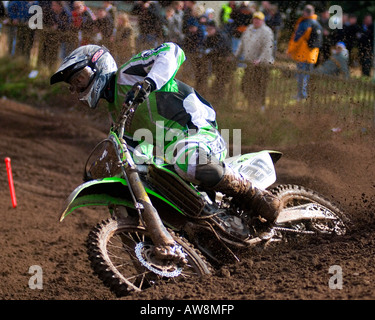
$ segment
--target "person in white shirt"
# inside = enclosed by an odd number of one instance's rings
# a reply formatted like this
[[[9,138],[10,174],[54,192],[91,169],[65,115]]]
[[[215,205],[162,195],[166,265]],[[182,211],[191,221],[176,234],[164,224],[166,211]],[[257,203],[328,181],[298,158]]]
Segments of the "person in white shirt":
[[[245,71],[242,81],[242,90],[250,106],[264,110],[265,106],[266,89],[269,77],[269,66],[274,63],[273,49],[274,43],[274,35],[271,29],[265,23],[265,17],[263,13],[258,11],[254,13],[252,23],[244,32],[241,37],[239,46],[235,54],[236,59],[237,58],[243,57],[247,65]]]

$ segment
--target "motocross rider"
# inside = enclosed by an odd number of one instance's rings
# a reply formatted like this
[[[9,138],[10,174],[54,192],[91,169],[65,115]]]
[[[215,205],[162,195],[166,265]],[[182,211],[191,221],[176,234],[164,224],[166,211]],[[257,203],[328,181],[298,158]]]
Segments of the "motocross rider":
[[[133,138],[137,129],[146,129],[152,132],[154,147],[163,149],[164,161],[173,165],[175,170],[179,176],[206,189],[218,191],[237,199],[245,208],[250,207],[267,221],[267,225],[272,226],[278,216],[281,205],[279,200],[268,191],[258,189],[248,180],[223,163],[227,150],[216,123],[216,114],[209,102],[202,98],[195,89],[174,78],[185,59],[184,51],[176,44],[168,42],[150,50],[146,50],[134,56],[118,69],[114,59],[105,47],[94,45],[86,45],[78,48],[66,57],[57,71],[52,75],[50,83],[67,82],[70,86],[70,91],[78,95],[78,99],[92,109],[96,108],[101,97],[109,102],[109,111],[114,122],[125,102],[139,103],[131,120],[126,126],[125,135],[129,145],[134,147],[133,154],[139,156],[136,146],[140,144]],[[167,245],[165,258],[173,258],[173,252]],[[144,144],[142,142],[141,151],[150,157]]]

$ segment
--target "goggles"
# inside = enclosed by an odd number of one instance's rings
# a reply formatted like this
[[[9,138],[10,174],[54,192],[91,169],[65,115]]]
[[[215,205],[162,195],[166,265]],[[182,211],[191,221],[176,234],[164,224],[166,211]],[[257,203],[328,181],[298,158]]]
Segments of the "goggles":
[[[95,73],[90,67],[87,66],[81,70],[73,75],[69,80],[68,82],[70,85],[69,89],[72,94],[77,93],[82,93],[89,85]]]

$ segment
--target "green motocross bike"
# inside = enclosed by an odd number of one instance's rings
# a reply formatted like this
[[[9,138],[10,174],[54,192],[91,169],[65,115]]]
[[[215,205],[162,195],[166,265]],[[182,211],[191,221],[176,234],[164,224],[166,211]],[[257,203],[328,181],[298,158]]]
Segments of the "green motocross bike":
[[[85,167],[85,182],[77,187],[67,199],[61,214],[60,222],[77,208],[89,206],[105,206],[109,208],[110,218],[99,223],[89,234],[87,244],[89,258],[94,271],[117,296],[123,296],[132,291],[141,291],[161,281],[179,281],[179,279],[194,279],[211,273],[223,263],[238,261],[241,253],[255,247],[294,239],[298,241],[307,237],[317,235],[344,235],[348,227],[348,220],[337,206],[316,192],[297,185],[279,185],[269,190],[283,201],[283,208],[271,233],[264,236],[261,218],[249,208],[245,211],[240,209],[234,199],[218,192],[207,191],[180,178],[169,164],[154,162],[150,164],[136,164],[124,138],[124,128],[126,122],[136,108],[135,104],[125,106],[106,139],[98,144],[90,155]],[[281,152],[269,151],[262,151],[226,159],[225,163],[249,179],[260,188],[268,188],[276,182],[275,164],[281,156]],[[170,241],[174,243],[173,249],[184,259],[178,260],[161,258],[154,249]]]

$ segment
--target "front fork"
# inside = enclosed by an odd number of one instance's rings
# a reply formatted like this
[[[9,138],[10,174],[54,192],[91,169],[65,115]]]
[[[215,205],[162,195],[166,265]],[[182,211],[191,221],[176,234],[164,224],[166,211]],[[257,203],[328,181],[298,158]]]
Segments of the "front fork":
[[[155,247],[154,253],[158,258],[165,259],[170,259],[174,260],[178,263],[188,263],[181,248],[177,245],[172,237],[163,224],[157,211],[153,206],[140,178],[135,164],[126,143],[124,139],[124,131],[127,120],[135,111],[138,105],[134,106],[132,101],[130,104],[125,103],[119,116],[117,123],[120,123],[119,132],[119,140],[121,144],[124,158],[121,158],[121,153],[117,152],[121,167],[122,172],[126,180],[136,208],[138,212],[141,221],[149,232]],[[138,86],[138,93],[140,89]]]
[[[156,247],[173,247],[175,243],[173,238],[163,224],[157,211],[152,204],[150,199],[139,176],[136,166],[132,159],[131,155],[126,143],[123,139],[120,139],[124,156],[124,162],[119,156],[121,163],[121,167],[123,171],[123,174],[126,179],[135,204],[135,206],[139,214],[141,221],[149,231],[151,239]]]

